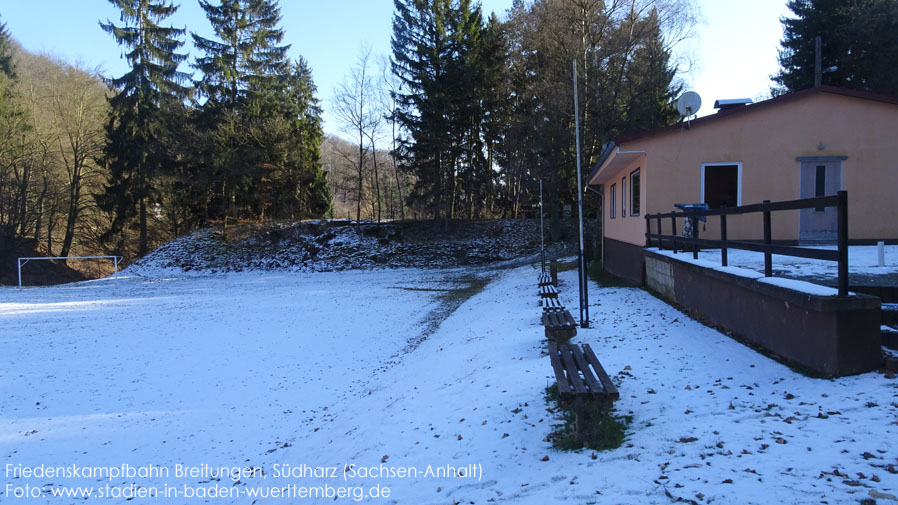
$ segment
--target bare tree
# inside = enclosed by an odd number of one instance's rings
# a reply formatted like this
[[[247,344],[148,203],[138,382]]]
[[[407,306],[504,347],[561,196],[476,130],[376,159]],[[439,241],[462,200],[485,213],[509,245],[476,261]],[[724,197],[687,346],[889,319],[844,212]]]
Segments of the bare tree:
[[[356,162],[357,176],[357,184],[356,219],[360,222],[361,216],[362,200],[364,185],[364,165],[366,152],[365,139],[371,118],[373,83],[369,68],[371,53],[371,47],[362,47],[358,59],[335,92],[334,103],[334,111],[344,131],[358,138],[358,157]]]
[[[67,214],[64,236],[60,256],[67,256],[71,248],[79,216],[88,203],[83,194],[86,183],[95,179],[99,170],[93,160],[101,154],[105,140],[104,122],[108,107],[104,87],[99,84],[99,74],[97,69],[88,70],[79,64],[69,65],[59,62],[55,77],[49,81],[51,88],[46,90],[47,94],[45,101],[54,126],[53,134],[59,157],[65,167],[65,180],[68,191],[67,198]]]
[[[395,114],[398,107],[395,98],[401,87],[401,82],[392,71],[391,62],[388,57],[384,57],[379,60],[381,75],[381,80],[380,93],[382,108],[386,113],[385,119],[389,122],[391,130],[390,142],[391,148],[390,158],[392,165],[398,197],[398,206],[401,219],[405,220],[405,205],[403,199],[402,184],[400,177],[396,156],[398,135],[397,129],[398,125]]]

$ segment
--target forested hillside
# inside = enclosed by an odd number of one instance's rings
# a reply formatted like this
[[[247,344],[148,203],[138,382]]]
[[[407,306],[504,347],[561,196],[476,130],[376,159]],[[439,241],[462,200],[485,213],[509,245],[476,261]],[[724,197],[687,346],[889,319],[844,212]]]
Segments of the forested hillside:
[[[324,217],[380,220],[429,219],[446,231],[451,220],[533,216],[540,180],[544,180],[548,212],[557,239],[560,208],[576,201],[572,62],[578,62],[583,162],[588,167],[617,134],[670,123],[677,118],[671,102],[681,89],[671,48],[688,35],[696,20],[692,0],[646,0],[625,3],[588,0],[538,0],[515,3],[507,13],[487,15],[471,0],[395,0],[391,54],[378,56],[364,49],[356,61],[346,61],[346,77],[331,103],[321,103],[311,69],[298,48],[283,44],[283,25],[277,0],[200,0],[208,25],[199,36],[193,27],[175,28],[168,21],[180,4],[166,0],[109,0],[122,14],[116,21],[99,20],[99,26],[119,48],[130,69],[122,75],[103,75],[96,69],[23,50],[4,26],[0,32],[0,225],[10,235],[30,239],[42,255],[118,254],[132,261],[169,240],[208,225],[225,230],[235,222],[287,222]],[[322,107],[333,107],[345,137],[323,135]]]

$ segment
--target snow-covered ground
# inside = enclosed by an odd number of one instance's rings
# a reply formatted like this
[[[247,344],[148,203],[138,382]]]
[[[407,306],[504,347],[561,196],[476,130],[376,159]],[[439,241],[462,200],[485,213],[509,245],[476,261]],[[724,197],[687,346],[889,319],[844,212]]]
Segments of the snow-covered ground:
[[[873,276],[898,275],[898,245],[884,246],[884,266],[878,266],[878,246],[849,246],[849,271],[851,275]],[[775,276],[794,278],[817,278],[821,280],[829,280],[834,284],[838,271],[837,262],[778,255],[772,255],[772,266]],[[728,249],[728,266],[764,273],[764,254],[751,251]],[[721,263],[721,251],[717,249],[699,251],[699,260],[718,267]],[[673,257],[686,261],[691,261],[692,252],[680,252]],[[818,246],[814,248],[835,250],[835,246]],[[672,254],[670,250],[665,250],[665,254]],[[657,252],[657,247],[649,249]]]
[[[544,389],[553,380],[539,320],[534,267],[491,271],[492,282],[451,314],[434,332],[426,331],[446,289],[457,288],[462,271],[407,270],[325,273],[249,273],[179,278],[146,278],[124,275],[102,281],[47,288],[0,288],[0,447],[5,467],[0,501],[17,504],[16,491],[44,493],[24,503],[83,503],[83,498],[52,498],[50,490],[75,485],[118,494],[107,503],[126,503],[127,493],[159,492],[158,499],[138,499],[133,503],[330,503],[338,492],[337,501],[410,504],[491,503],[668,503],[679,498],[700,503],[854,503],[873,497],[879,504],[898,500],[897,380],[875,373],[833,380],[809,379],[698,323],[640,289],[590,287],[592,329],[580,329],[575,342],[590,342],[621,391],[616,412],[633,416],[625,446],[608,452],[558,452],[545,441],[559,415],[544,399]],[[90,478],[27,476],[42,465],[99,470]],[[576,280],[574,272],[562,272],[562,302],[575,308]],[[204,466],[245,469],[239,478],[211,476]],[[253,499],[250,492],[284,493],[277,499]],[[176,476],[179,464],[195,470],[196,476]],[[184,496],[217,491],[228,499]],[[122,475],[106,479],[101,470],[111,467]],[[128,477],[128,468],[156,474]]]

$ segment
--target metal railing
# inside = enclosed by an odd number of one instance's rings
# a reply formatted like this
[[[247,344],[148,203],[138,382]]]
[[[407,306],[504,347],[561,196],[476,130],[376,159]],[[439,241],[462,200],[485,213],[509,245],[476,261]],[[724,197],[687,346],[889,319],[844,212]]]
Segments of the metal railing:
[[[698,259],[698,249],[702,247],[711,248],[720,248],[722,266],[728,266],[727,249],[739,249],[764,253],[764,277],[772,277],[772,254],[838,262],[838,296],[848,296],[848,226],[847,191],[839,191],[836,195],[777,202],[766,200],[762,203],[735,207],[725,207],[714,209],[652,214],[646,216],[646,242],[649,247],[655,239],[659,249],[663,249],[666,240],[675,254],[679,244],[691,245],[694,259]],[[772,244],[771,225],[773,212],[795,210],[824,208],[825,207],[837,207],[837,250],[820,249]],[[740,240],[727,240],[727,215],[741,215],[761,212],[763,216],[763,243]],[[698,238],[697,219],[704,216],[720,216],[720,240]],[[692,237],[677,236],[676,223],[677,218],[692,219]],[[672,234],[662,234],[662,223],[663,219],[671,219]],[[653,220],[657,223],[656,233],[652,233],[651,226]]]

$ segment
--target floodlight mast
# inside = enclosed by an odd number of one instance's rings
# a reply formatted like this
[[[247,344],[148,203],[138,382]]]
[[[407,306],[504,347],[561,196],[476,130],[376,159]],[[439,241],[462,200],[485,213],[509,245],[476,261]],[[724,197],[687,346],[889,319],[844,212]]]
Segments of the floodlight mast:
[[[542,176],[539,180],[540,199],[539,203],[540,215],[541,249],[541,272],[545,274],[546,268],[545,250],[544,241],[544,221],[543,198],[543,180]]]
[[[583,196],[580,155],[579,116],[577,82],[577,71],[576,60],[573,60],[573,87],[575,122],[576,164],[577,174],[577,180],[576,184],[578,200],[579,227],[579,248],[578,269],[580,289],[580,324],[582,328],[589,328],[588,299],[588,288],[587,284],[584,249],[583,214]]]

